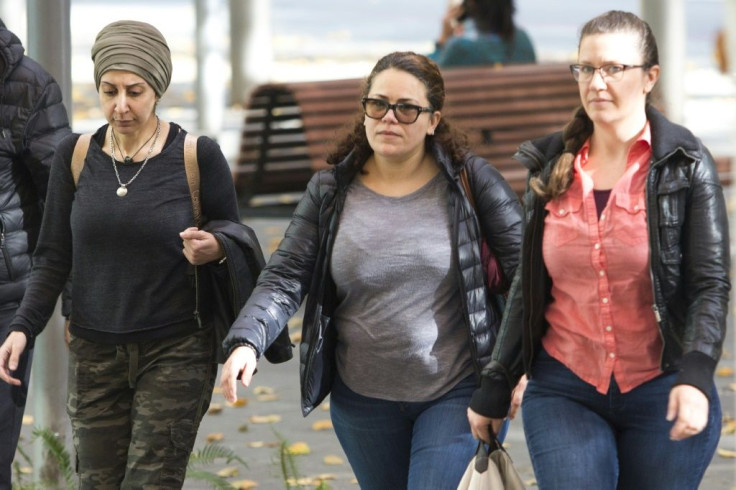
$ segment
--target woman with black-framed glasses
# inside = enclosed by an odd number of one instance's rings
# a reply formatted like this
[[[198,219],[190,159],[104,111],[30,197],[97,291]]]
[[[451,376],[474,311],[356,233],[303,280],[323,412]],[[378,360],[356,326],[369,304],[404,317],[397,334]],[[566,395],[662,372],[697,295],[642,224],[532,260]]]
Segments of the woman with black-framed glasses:
[[[522,144],[516,156],[529,170],[529,189],[524,199],[526,218],[520,270],[509,294],[506,315],[490,364],[483,372],[482,389],[474,396],[469,416],[473,431],[500,426],[509,407],[515,381],[525,373],[529,379],[522,402],[525,436],[540,489],[697,489],[721,436],[721,407],[712,376],[722,351],[728,311],[730,258],[728,220],[723,193],[711,154],[690,131],[669,121],[647,102],[660,74],[656,42],[648,24],[629,12],[610,11],[589,21],[582,29],[577,62],[570,69],[578,84],[582,105],[563,131]]]
[[[298,206],[284,238],[259,279],[256,289],[225,340],[225,351],[231,353],[222,373],[223,392],[230,401],[236,398],[236,377],[242,372],[243,385],[248,386],[258,358],[307,297],[301,345],[302,414],[307,415],[330,393],[330,408],[335,431],[362,489],[455,489],[476,447],[465,413],[483,365],[488,362],[501,315],[485,285],[479,237],[486,239],[506,278],[513,276],[518,260],[521,216],[518,198],[490,163],[468,152],[462,135],[454,132],[442,117],[445,89],[439,67],[427,57],[409,52],[396,52],[381,58],[365,82],[357,121],[327,159],[334,168],[315,174]],[[465,168],[478,212],[477,217],[460,183],[461,170]]]

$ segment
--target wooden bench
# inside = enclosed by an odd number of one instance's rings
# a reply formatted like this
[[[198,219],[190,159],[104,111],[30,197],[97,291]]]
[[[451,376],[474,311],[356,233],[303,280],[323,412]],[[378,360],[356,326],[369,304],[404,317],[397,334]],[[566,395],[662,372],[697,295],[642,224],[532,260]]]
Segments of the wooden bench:
[[[234,171],[234,179],[242,208],[248,208],[255,196],[289,193],[302,193],[312,173],[327,166],[325,159],[339,135],[350,128],[361,108],[359,102],[363,79],[338,80],[260,85],[254,90],[247,104],[239,154]],[[573,80],[566,64],[551,63],[494,67],[480,67],[449,69],[443,71],[446,93],[443,116],[468,135],[470,148],[498,168],[518,195],[525,187],[526,169],[511,157],[521,142],[562,128],[579,104],[578,86]],[[725,185],[731,181],[731,158],[718,158],[719,168]]]

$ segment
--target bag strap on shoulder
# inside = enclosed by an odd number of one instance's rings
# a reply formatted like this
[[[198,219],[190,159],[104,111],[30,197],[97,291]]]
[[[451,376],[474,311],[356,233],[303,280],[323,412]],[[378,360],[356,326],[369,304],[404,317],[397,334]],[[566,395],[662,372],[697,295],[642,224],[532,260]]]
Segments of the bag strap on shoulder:
[[[81,173],[85,163],[85,159],[87,154],[92,135],[91,133],[84,133],[79,136],[75,145],[72,156],[71,170],[75,187],[77,186],[79,179]]]
[[[185,169],[192,202],[194,221],[196,227],[201,227],[201,215],[200,188],[200,177],[197,156],[197,141],[198,137],[187,133],[185,137],[184,148],[184,157]]]
[[[199,184],[200,180],[199,170],[197,156],[197,143],[198,137],[187,133],[185,137],[184,146],[184,159],[186,175],[192,202],[195,226],[201,227],[201,208]],[[79,136],[75,145],[72,156],[71,170],[75,186],[76,188],[80,176],[84,166],[91,139],[93,135],[90,133],[84,133]]]
[[[468,173],[467,168],[465,165],[460,172],[460,180],[463,187],[465,191],[467,198],[474,210],[478,211],[477,210],[474,199],[472,191],[470,187]]]

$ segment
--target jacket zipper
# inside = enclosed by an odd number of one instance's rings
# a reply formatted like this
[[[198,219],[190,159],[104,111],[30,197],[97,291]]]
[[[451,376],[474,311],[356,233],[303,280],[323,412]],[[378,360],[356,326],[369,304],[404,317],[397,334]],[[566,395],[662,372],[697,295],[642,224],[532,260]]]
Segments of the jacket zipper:
[[[694,159],[683,149],[678,147],[674,150],[657,161],[650,161],[650,169],[647,176],[647,184],[645,188],[645,192],[647,205],[647,222],[649,230],[649,241],[650,265],[649,270],[652,286],[653,299],[652,310],[658,325],[659,334],[662,341],[662,347],[660,354],[659,365],[663,369],[664,356],[664,352],[666,340],[664,336],[662,317],[658,304],[657,285],[657,277],[654,272],[655,262],[652,258],[656,247],[657,254],[659,254],[659,236],[652,237],[653,232],[658,233],[658,228],[652,222],[652,211],[657,204],[653,201],[652,191],[654,175],[653,170],[668,159],[678,151],[682,151],[687,156]]]
[[[199,307],[200,294],[198,276],[198,266],[195,265],[194,268],[195,292],[195,308],[193,312],[194,317],[197,322],[199,330],[202,328],[202,322]]]
[[[0,217],[0,247],[7,272],[9,280],[14,280],[14,276],[12,268],[12,263],[9,252],[6,248],[6,244],[5,229],[4,221]]]

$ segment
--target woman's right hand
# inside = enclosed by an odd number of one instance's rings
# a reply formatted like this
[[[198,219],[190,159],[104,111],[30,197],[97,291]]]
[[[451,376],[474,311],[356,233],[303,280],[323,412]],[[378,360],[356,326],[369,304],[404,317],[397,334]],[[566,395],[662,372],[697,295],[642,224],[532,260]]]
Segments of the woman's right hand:
[[[15,331],[10,333],[0,348],[0,379],[12,385],[20,386],[22,382],[18,379],[11,376],[11,372],[17,370],[20,357],[27,345],[27,340],[26,336],[23,332]]]
[[[233,403],[237,401],[237,382],[240,374],[240,381],[244,387],[248,387],[251,381],[257,365],[257,361],[255,353],[252,348],[244,346],[239,346],[232,352],[223,366],[221,374],[220,383],[223,393],[228,402]]]
[[[468,420],[471,428],[471,433],[476,440],[482,440],[486,443],[491,444],[491,430],[494,434],[498,434],[505,419],[492,419],[479,414],[470,408],[468,408],[467,411]]]
[[[440,44],[443,44],[452,37],[461,35],[463,30],[462,24],[458,22],[458,18],[464,13],[464,9],[462,5],[454,5],[448,8],[442,20],[442,30],[439,39],[436,41]]]

